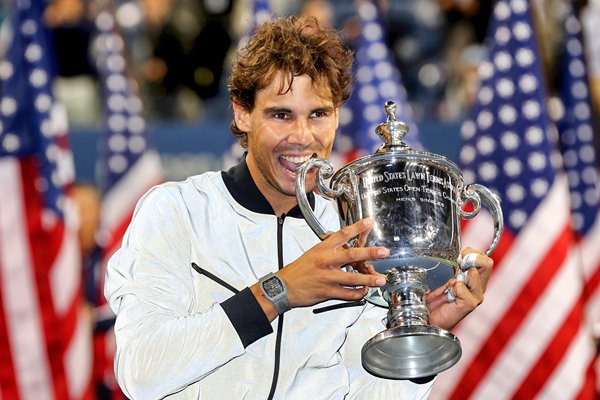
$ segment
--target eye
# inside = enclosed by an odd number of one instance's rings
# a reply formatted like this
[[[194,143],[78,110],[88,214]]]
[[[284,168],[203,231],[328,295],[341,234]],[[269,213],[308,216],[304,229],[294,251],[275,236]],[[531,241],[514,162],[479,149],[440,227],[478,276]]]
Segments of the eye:
[[[273,118],[276,119],[287,120],[291,118],[290,113],[286,112],[276,112],[272,114]]]
[[[318,110],[312,113],[312,117],[319,118],[327,117],[330,114],[326,111],[322,110]]]

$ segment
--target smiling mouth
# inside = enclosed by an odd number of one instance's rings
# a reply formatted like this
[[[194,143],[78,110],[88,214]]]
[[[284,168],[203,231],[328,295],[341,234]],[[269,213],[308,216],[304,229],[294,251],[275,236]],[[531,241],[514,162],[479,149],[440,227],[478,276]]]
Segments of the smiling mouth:
[[[295,173],[298,168],[307,161],[317,156],[314,152],[313,154],[305,156],[279,156],[280,163],[288,172]]]

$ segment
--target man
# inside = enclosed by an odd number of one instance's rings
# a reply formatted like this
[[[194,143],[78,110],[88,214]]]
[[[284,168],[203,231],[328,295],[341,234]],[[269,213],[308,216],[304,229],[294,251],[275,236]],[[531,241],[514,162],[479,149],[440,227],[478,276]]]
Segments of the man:
[[[364,297],[368,287],[383,286],[384,280],[377,274],[345,272],[343,265],[352,264],[368,273],[365,261],[387,257],[388,249],[376,247],[346,248],[345,244],[356,235],[363,242],[373,223],[366,219],[339,230],[339,218],[332,204],[319,196],[310,196],[317,218],[334,233],[321,243],[300,215],[295,196],[295,169],[310,157],[329,157],[332,148],[340,104],[349,97],[352,56],[334,31],[320,29],[314,19],[292,17],[271,21],[259,27],[234,64],[229,85],[234,114],[232,129],[247,149],[245,158],[229,171],[204,173],[179,183],[167,183],[151,190],[140,200],[122,246],[109,264],[105,293],[117,317],[115,330],[117,342],[116,376],[124,392],[133,399],[241,399],[323,399],[368,398],[426,399],[433,382],[420,383],[379,379],[367,373],[360,364],[360,350],[365,341],[386,327],[381,322],[386,310],[356,302]],[[469,271],[468,286],[454,279],[430,294],[430,323],[449,329],[479,304],[493,263],[483,255],[476,257],[479,268]],[[263,288],[259,280],[285,290],[280,297]],[[449,288],[458,299],[450,304],[443,291]]]

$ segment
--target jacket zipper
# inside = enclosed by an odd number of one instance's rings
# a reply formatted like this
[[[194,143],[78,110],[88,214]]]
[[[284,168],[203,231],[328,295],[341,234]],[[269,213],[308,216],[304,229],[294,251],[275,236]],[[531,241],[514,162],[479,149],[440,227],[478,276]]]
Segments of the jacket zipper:
[[[268,398],[269,400],[273,399],[276,389],[280,366],[282,334],[283,328],[284,315],[283,314],[278,317],[278,326],[277,331],[275,353],[273,377],[271,387]],[[283,262],[283,225],[286,215],[282,213],[282,216],[277,218],[277,239],[278,261],[278,269],[280,270],[284,267]]]

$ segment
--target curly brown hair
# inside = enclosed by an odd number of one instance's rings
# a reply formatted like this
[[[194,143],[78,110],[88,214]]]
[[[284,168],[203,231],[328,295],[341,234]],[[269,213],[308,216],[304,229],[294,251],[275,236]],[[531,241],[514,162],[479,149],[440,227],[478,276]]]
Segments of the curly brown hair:
[[[256,93],[269,85],[278,73],[282,72],[287,78],[283,79],[278,93],[284,94],[291,89],[294,76],[309,75],[317,92],[324,97],[330,96],[336,108],[350,97],[351,89],[353,54],[344,44],[339,34],[336,30],[321,28],[314,17],[291,16],[268,21],[258,27],[246,46],[238,52],[228,84],[231,101],[249,111],[253,110]],[[240,130],[233,119],[230,129],[243,147],[247,149],[247,133]]]

